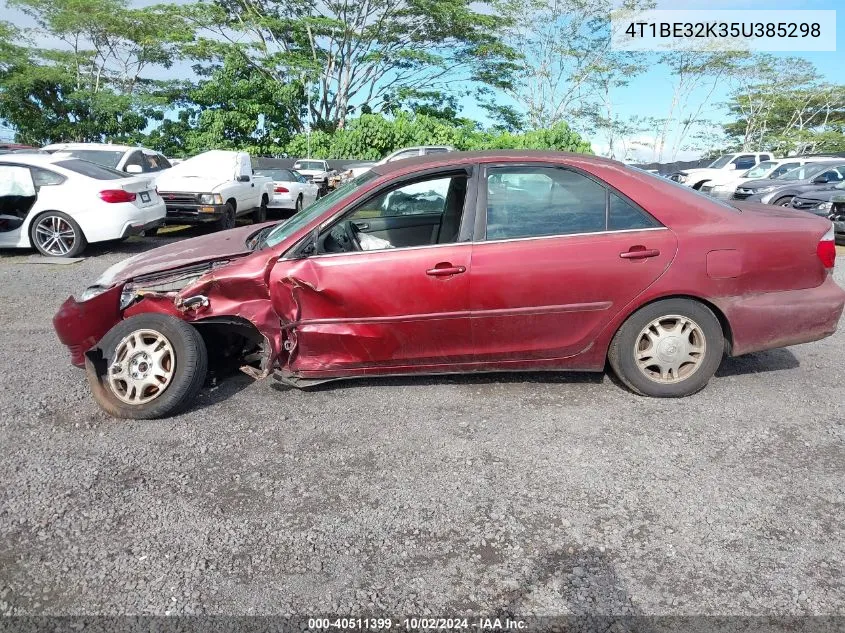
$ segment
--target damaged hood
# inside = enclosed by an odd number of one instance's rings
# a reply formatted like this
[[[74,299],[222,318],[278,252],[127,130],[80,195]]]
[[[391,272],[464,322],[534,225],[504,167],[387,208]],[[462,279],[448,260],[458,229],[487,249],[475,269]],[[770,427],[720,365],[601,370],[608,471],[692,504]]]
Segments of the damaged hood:
[[[271,223],[263,225],[251,225],[179,241],[130,257],[108,268],[95,283],[96,286],[107,287],[124,282],[135,277],[176,269],[194,264],[243,255],[252,251],[245,245],[249,236]]]

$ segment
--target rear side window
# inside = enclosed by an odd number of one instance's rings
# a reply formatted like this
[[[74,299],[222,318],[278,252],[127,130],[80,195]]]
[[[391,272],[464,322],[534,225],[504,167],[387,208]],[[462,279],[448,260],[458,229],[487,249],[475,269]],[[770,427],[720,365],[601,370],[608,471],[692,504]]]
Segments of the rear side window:
[[[594,180],[572,170],[550,167],[503,167],[489,169],[487,187],[487,239],[493,240],[600,232],[607,230],[627,230],[659,227],[659,223],[637,207]]]
[[[128,177],[125,173],[83,160],[75,159],[70,159],[57,162],[56,165],[63,168],[97,180],[111,180],[122,179]]]
[[[733,162],[737,169],[747,170],[755,166],[756,162],[756,159],[754,155],[743,155],[736,158]]]
[[[31,170],[33,182],[36,187],[59,185],[65,181],[66,178],[54,172],[44,169],[32,167]]]

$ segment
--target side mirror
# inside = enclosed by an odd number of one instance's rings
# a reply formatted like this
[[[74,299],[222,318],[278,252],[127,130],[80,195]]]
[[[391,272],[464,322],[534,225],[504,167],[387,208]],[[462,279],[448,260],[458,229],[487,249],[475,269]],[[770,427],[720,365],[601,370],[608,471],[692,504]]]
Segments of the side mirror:
[[[133,164],[125,166],[125,172],[131,174],[141,174],[143,171],[140,165]]]
[[[251,179],[249,175],[241,175],[236,178],[237,182],[250,182]]]
[[[317,253],[319,244],[319,227],[316,227],[311,233],[306,241],[303,242],[297,253],[296,258],[299,259],[304,259]]]
[[[813,178],[812,183],[815,184],[827,184],[829,181],[827,174],[823,174]]]

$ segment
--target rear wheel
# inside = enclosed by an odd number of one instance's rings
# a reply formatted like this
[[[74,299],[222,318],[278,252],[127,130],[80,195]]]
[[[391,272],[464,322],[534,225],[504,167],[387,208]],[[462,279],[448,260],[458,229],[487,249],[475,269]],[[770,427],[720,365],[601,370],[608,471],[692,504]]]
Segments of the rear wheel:
[[[218,230],[227,230],[235,227],[236,221],[235,209],[231,202],[227,202],[225,208],[223,216],[219,219],[217,221],[215,225]]]
[[[294,214],[297,214],[301,212],[303,208],[303,202],[302,195],[300,195],[297,199],[295,205]]]
[[[792,202],[793,196],[786,196],[778,199],[773,203],[775,206],[790,207],[792,206]]]
[[[176,414],[191,403],[203,384],[207,369],[207,351],[203,340],[195,328],[181,320],[165,315],[148,313],[131,317],[114,326],[104,337],[99,346],[104,362],[94,362],[86,357],[86,374],[95,399],[102,409],[114,417],[132,419],[152,419]]]
[[[253,223],[262,223],[267,221],[267,207],[268,201],[267,196],[263,196],[260,205],[253,213],[252,220],[253,218]]]
[[[610,364],[619,379],[634,392],[652,397],[681,397],[693,394],[705,387],[721,362],[725,345],[721,324],[711,310],[702,304],[688,299],[667,299],[645,306],[627,319],[614,336],[608,354]]]
[[[64,213],[56,211],[50,211],[42,214],[33,220],[30,229],[30,241],[42,255],[53,257],[74,257],[80,254],[87,246],[87,242],[81,228],[71,217]]]

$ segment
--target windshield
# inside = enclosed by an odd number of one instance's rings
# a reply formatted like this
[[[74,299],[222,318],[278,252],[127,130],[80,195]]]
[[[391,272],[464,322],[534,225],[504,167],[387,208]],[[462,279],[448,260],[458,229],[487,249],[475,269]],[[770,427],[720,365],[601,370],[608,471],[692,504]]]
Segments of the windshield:
[[[316,201],[305,210],[296,214],[284,222],[274,227],[263,239],[259,248],[271,247],[277,245],[327,210],[337,202],[350,195],[361,186],[377,176],[374,172],[367,172],[339,187],[329,194]]]
[[[124,151],[92,150],[61,150],[56,153],[65,154],[77,158],[86,160],[108,168],[116,168],[124,154]]]
[[[834,165],[827,163],[813,163],[809,164],[806,164],[779,176],[778,180],[802,180],[814,177],[814,176],[834,167]]]
[[[733,153],[728,155],[725,155],[720,157],[711,163],[707,168],[719,169],[727,165],[734,157]]]
[[[324,163],[319,161],[297,161],[292,168],[295,170],[323,170],[325,167]]]
[[[764,161],[759,164],[742,175],[743,178],[758,179],[766,177],[772,169],[776,167],[778,163],[775,161]]]

